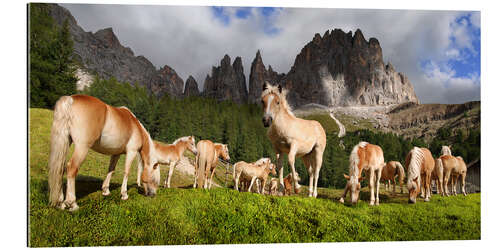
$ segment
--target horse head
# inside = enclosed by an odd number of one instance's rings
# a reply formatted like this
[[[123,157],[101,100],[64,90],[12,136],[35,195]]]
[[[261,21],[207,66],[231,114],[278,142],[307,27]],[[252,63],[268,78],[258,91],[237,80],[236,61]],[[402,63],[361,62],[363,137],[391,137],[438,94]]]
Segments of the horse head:
[[[221,149],[219,153],[219,156],[223,158],[225,161],[229,161],[230,159],[229,153],[228,146],[227,144],[221,144]]]
[[[359,195],[361,187],[361,181],[364,180],[364,177],[360,176],[357,178],[353,175],[351,176],[344,174],[344,176],[347,180],[346,187],[349,192],[350,190],[351,196],[351,202],[352,204],[356,204],[359,199]]]
[[[195,137],[191,135],[191,136],[188,137],[188,150],[192,152],[193,154],[197,155],[198,153],[196,146]]]
[[[266,81],[263,86],[263,90],[261,100],[263,111],[263,116],[262,120],[264,127],[269,127],[272,123],[273,120],[280,110],[282,106],[281,105],[281,99],[282,89],[281,84],[277,87],[272,86]]]

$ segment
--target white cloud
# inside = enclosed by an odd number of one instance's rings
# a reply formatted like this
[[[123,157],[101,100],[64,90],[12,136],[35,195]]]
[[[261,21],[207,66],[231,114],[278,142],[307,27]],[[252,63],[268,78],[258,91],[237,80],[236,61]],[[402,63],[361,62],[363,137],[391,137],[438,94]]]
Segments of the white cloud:
[[[168,64],[184,79],[193,74],[201,88],[206,75],[211,73],[212,66],[218,65],[224,54],[230,55],[233,61],[236,56],[242,56],[245,73],[248,79],[251,64],[256,52],[260,48],[264,63],[280,73],[287,73],[301,49],[312,39],[315,33],[323,34],[327,30],[340,28],[347,32],[359,28],[363,31],[365,38],[375,37],[379,40],[383,50],[385,63],[390,61],[398,71],[406,73],[413,84],[418,97],[424,102],[439,102],[446,93],[442,92],[435,92],[435,98],[427,98],[428,82],[438,83],[423,77],[419,66],[421,61],[428,60],[441,63],[461,56],[460,50],[464,48],[473,48],[470,35],[463,24],[454,24],[454,19],[466,13],[451,11],[421,11],[389,10],[284,8],[276,11],[273,16],[267,18],[261,15],[257,9],[252,9],[251,14],[245,19],[235,18],[236,8],[225,8],[224,13],[232,17],[227,26],[215,17],[209,7],[99,5],[78,5],[62,4],[69,9],[83,28],[94,32],[101,28],[112,27],[123,45],[131,47],[136,55],[144,55],[158,67]],[[271,24],[281,32],[271,35],[264,32]],[[478,25],[478,12],[473,12],[470,19],[472,25]]]

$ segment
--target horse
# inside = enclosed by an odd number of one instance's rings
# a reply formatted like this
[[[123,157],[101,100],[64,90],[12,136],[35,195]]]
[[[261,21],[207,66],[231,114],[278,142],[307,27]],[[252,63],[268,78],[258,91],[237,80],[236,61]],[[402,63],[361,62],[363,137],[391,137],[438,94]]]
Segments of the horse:
[[[164,182],[164,188],[170,188],[170,184],[174,169],[186,150],[190,151],[196,155],[197,151],[194,136],[184,136],[176,140],[171,144],[165,145],[155,141],[153,141],[157,160],[159,164],[166,164],[170,165],[169,172],[167,177]],[[138,165],[137,172],[138,170],[137,179],[137,183],[140,187],[140,177],[142,170]]]
[[[56,102],[54,110],[54,117],[51,130],[48,183],[49,181],[49,205],[63,209],[67,207],[71,212],[78,209],[75,193],[75,179],[80,166],[86,157],[90,148],[99,153],[111,156],[107,175],[102,185],[102,193],[105,197],[110,194],[109,187],[110,180],[116,165],[121,154],[126,154],[125,169],[121,190],[121,200],[128,200],[127,183],[130,167],[137,154],[139,158],[139,162],[145,169],[141,176],[146,196],[154,196],[160,181],[160,171],[156,157],[154,145],[148,132],[131,111],[125,107],[113,107],[92,96],[82,95],[74,95],[70,96],[63,96]],[[63,202],[62,180],[65,170],[67,174],[67,181],[66,198]],[[68,149],[73,142],[75,146],[74,151],[64,170],[66,156]]]
[[[444,167],[443,166],[442,161],[440,158],[436,158],[438,159],[435,159],[435,167],[431,175],[432,176],[431,179],[435,182],[437,194],[441,194],[442,196],[446,195],[444,194],[443,185]]]
[[[289,173],[284,179],[284,195],[290,195],[292,191],[292,185],[293,181],[292,177],[292,173]],[[295,194],[301,193],[300,192],[300,184],[299,187],[294,189]],[[298,181],[300,181],[300,178],[297,172],[294,178]]]
[[[379,190],[380,180],[384,163],[384,158],[382,149],[377,145],[362,141],[355,146],[351,152],[350,159],[349,175],[344,174],[344,176],[348,181],[339,202],[344,203],[344,199],[350,190],[351,196],[351,203],[356,204],[359,198],[359,193],[361,188],[360,183],[362,179],[361,174],[363,170],[369,171],[369,175],[370,201],[370,205],[379,205]],[[374,193],[376,188],[376,196]]]
[[[430,184],[431,176],[435,166],[435,162],[433,157],[430,151],[426,148],[414,147],[407,155],[405,161],[405,166],[407,169],[408,175],[407,182],[407,186],[409,193],[409,203],[416,203],[416,198],[422,187],[423,188],[424,196],[424,201],[430,201]]]
[[[456,194],[456,184],[458,181],[458,177],[461,177],[461,190],[465,197],[467,195],[465,191],[465,182],[467,170],[466,164],[460,156],[456,157],[452,156],[451,153],[450,146],[442,146],[442,151],[441,149],[442,155],[438,159],[443,167],[443,177],[444,195],[449,196],[448,186],[448,182],[451,178],[452,194]]]
[[[239,184],[242,184],[243,188],[241,189],[247,189],[250,193],[253,181],[256,181],[257,187],[257,192],[260,192],[260,185],[261,179],[264,179],[263,188],[264,188],[267,177],[263,178],[252,178],[254,177],[262,175],[265,168],[273,167],[269,170],[272,171],[274,175],[276,175],[275,168],[274,164],[272,164],[270,158],[262,158],[257,161],[252,163],[248,163],[243,161],[240,161],[234,164],[233,169],[234,189],[238,191],[239,189]]]
[[[279,179],[275,178],[271,178],[269,188],[269,194],[275,196],[279,193],[278,192]]]
[[[299,188],[298,180],[295,179],[295,157],[301,158],[309,173],[309,197],[317,197],[317,187],[320,170],[322,165],[323,155],[326,145],[326,135],[325,131],[319,122],[312,120],[306,120],[295,117],[290,108],[286,99],[287,90],[282,89],[281,85],[273,86],[266,81],[263,86],[263,91],[261,95],[261,100],[263,111],[263,125],[268,128],[267,135],[271,142],[277,158],[277,167],[279,170],[279,176],[280,184],[283,185],[283,170],[282,166],[283,154],[288,154],[288,160],[291,171],[294,184],[294,188]]]
[[[396,176],[398,176],[400,187],[400,192],[403,193],[403,184],[405,176],[405,172],[403,167],[400,162],[396,161],[389,161],[388,163],[384,164],[384,166],[382,170],[381,178],[380,180],[384,182],[387,181],[389,182],[389,188],[390,186],[391,180],[393,183],[393,195],[396,191]]]
[[[195,177],[194,181],[193,188],[197,188],[197,180],[201,171],[204,171],[203,186],[204,189],[210,189],[212,185],[212,181],[218,161],[219,157],[223,158],[226,162],[230,160],[228,148],[227,144],[215,143],[209,140],[202,140],[197,143],[196,147],[198,154],[196,155],[195,166]]]

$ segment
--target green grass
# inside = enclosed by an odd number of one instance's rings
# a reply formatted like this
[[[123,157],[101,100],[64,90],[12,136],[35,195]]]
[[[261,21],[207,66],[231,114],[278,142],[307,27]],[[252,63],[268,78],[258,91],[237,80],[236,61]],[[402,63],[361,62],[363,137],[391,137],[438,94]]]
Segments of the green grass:
[[[145,197],[135,183],[135,163],[129,178],[129,199],[125,201],[120,200],[120,186],[123,175],[123,158],[119,162],[111,182],[111,195],[107,197],[101,195],[100,188],[107,169],[109,158],[91,151],[79,172],[76,185],[77,199],[80,209],[73,213],[48,207],[47,162],[52,114],[50,110],[30,109],[29,216],[29,245],[33,247],[62,246],[143,245],[184,244],[305,242],[430,240],[480,239],[480,193],[467,196],[445,197],[434,195],[429,203],[424,203],[420,198],[415,206],[407,204],[407,194],[393,196],[381,188],[381,206],[373,207],[368,206],[369,194],[366,188],[362,189],[361,202],[355,206],[339,204],[338,199],[343,191],[321,188],[317,199],[307,198],[305,192],[293,197],[272,197],[220,188],[209,190],[194,190],[187,187],[192,183],[191,179],[176,172],[172,180],[173,186],[183,188],[160,189],[155,198]],[[168,168],[162,167],[162,181]],[[224,171],[220,169],[218,174],[222,176]]]

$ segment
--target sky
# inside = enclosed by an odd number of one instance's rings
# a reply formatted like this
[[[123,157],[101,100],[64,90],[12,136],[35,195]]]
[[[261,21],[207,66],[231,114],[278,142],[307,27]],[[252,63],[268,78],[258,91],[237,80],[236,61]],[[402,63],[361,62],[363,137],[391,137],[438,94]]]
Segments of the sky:
[[[121,44],[131,48],[136,56],[142,55],[149,59],[157,68],[168,65],[174,69],[184,81],[191,75],[195,78],[201,91],[206,75],[210,73],[212,66],[218,66],[224,55],[228,54],[232,61],[238,56],[242,57],[247,84],[251,65],[257,51],[260,49],[264,65],[271,65],[274,70],[280,73],[287,73],[302,48],[318,33],[322,35],[328,30],[339,28],[347,32],[361,29],[366,39],[373,37],[378,39],[382,48],[385,63],[391,62],[397,71],[402,72],[408,76],[421,103],[461,103],[474,100],[480,100],[480,43],[480,11],[383,10],[318,8],[226,7],[204,6],[169,6],[61,4],[71,11],[80,26],[86,31],[95,32],[103,28],[112,27]]]

